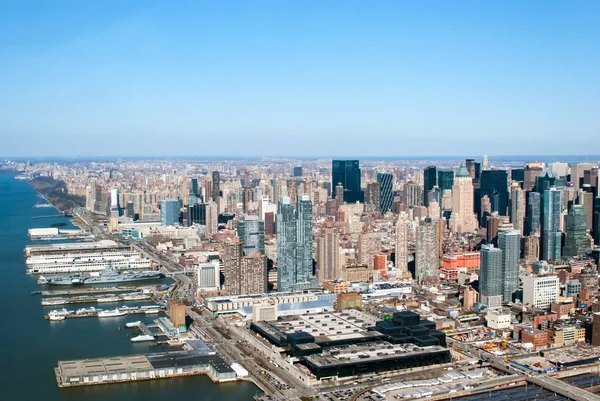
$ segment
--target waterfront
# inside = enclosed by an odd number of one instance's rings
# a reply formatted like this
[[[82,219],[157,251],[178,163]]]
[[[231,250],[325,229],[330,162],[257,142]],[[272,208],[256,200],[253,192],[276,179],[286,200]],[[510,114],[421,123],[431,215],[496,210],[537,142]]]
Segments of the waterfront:
[[[59,360],[79,359],[152,352],[158,350],[142,343],[132,343],[127,336],[127,331],[123,328],[126,322],[136,320],[149,323],[157,316],[126,316],[107,319],[72,319],[56,322],[47,322],[42,317],[55,307],[41,307],[39,296],[32,296],[30,292],[42,289],[36,284],[37,277],[26,275],[23,249],[28,242],[27,229],[34,227],[46,227],[58,223],[68,223],[67,228],[73,228],[68,219],[63,217],[36,219],[31,217],[49,214],[47,208],[32,208],[40,200],[30,185],[7,174],[0,174],[0,292],[5,303],[0,326],[0,344],[4,365],[0,381],[2,400],[85,400],[90,401],[111,399],[116,400],[142,399],[147,400],[163,400],[169,397],[191,400],[251,400],[257,389],[253,384],[246,382],[214,384],[205,376],[158,380],[132,383],[66,389],[58,389],[53,370]]]

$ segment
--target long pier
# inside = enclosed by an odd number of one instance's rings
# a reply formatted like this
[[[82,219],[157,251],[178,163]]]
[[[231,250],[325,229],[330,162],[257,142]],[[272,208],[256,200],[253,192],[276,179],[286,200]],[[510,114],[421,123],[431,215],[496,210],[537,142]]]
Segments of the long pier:
[[[126,313],[124,315],[116,316],[109,316],[103,317],[101,318],[121,317],[119,316],[142,314],[156,314],[160,313],[164,311],[157,306],[156,308],[117,308],[121,311]],[[103,309],[98,309],[94,310],[88,310],[84,312],[79,313],[75,313],[72,309],[69,314],[65,314],[63,319],[59,319],[59,320],[78,318],[99,317],[99,313]],[[49,314],[43,317],[47,320],[51,320]]]
[[[40,301],[42,306],[46,306],[70,304],[91,303],[103,303],[129,301],[144,302],[149,302],[153,300],[153,294],[130,293],[118,295],[110,294],[97,296],[93,295],[88,295],[63,298],[44,298]]]
[[[141,291],[144,289],[149,287],[121,286],[115,287],[108,287],[86,288],[81,288],[62,290],[54,290],[34,291],[31,293],[32,295],[53,296],[74,295],[83,294],[97,294],[104,293],[127,292]]]

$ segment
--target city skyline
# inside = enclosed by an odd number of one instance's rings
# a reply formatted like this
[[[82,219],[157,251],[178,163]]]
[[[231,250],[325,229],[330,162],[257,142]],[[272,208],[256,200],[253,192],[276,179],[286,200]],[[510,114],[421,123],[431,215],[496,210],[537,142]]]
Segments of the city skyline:
[[[100,4],[69,2],[48,4],[14,3],[0,16],[0,55],[4,61],[0,67],[0,131],[5,139],[2,157],[70,156],[97,157],[105,155],[181,157],[191,153],[187,144],[196,143],[199,155],[305,156],[322,154],[338,157],[390,155],[519,154],[555,154],[569,139],[570,154],[599,145],[595,105],[600,82],[596,68],[598,28],[595,21],[599,6],[596,2],[459,3],[345,2],[342,9],[336,3],[236,2],[170,4],[157,2]],[[318,146],[291,146],[290,142]]]

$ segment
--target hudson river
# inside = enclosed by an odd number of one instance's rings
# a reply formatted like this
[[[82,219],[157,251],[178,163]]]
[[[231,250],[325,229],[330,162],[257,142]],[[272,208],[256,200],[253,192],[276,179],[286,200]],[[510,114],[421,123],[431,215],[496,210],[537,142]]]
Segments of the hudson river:
[[[29,243],[27,232],[28,228],[47,227],[55,223],[68,223],[65,228],[72,227],[66,217],[34,219],[31,217],[57,214],[54,208],[32,208],[35,204],[43,201],[27,182],[14,179],[12,175],[0,174],[0,296],[2,301],[0,319],[0,359],[2,364],[0,376],[0,399],[8,401],[34,400],[44,401],[67,400],[103,401],[108,400],[182,400],[191,401],[230,400],[241,401],[250,400],[258,390],[253,384],[246,382],[214,384],[205,376],[158,380],[133,383],[59,389],[56,383],[53,369],[59,360],[114,356],[130,354],[156,352],[157,348],[148,348],[147,344],[130,342],[124,323],[135,320],[152,321],[152,317],[127,316],[107,319],[88,318],[51,322],[44,320],[43,316],[50,310],[59,307],[41,307],[39,295],[32,296],[30,292],[41,289],[36,283],[37,277],[26,275],[23,248]],[[69,310],[91,305],[67,305]],[[117,307],[115,303],[103,308]]]

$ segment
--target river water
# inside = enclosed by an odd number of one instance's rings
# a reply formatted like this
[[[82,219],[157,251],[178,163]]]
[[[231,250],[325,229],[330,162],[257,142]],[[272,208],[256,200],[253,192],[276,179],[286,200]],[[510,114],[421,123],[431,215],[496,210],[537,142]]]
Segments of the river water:
[[[50,323],[42,318],[48,311],[58,307],[41,307],[39,295],[32,296],[30,292],[41,289],[36,283],[37,277],[26,275],[23,248],[29,243],[27,233],[28,228],[47,227],[55,223],[68,223],[64,228],[73,228],[68,219],[63,217],[54,218],[32,219],[32,217],[57,214],[54,208],[32,208],[35,204],[42,201],[30,185],[7,174],[0,174],[0,294],[2,302],[2,312],[0,316],[0,400],[41,400],[45,401],[68,400],[102,401],[107,400],[196,400],[200,401],[227,400],[243,401],[250,400],[260,390],[251,383],[245,382],[214,384],[205,376],[192,377],[63,389],[57,387],[53,369],[59,360],[91,358],[154,352],[157,348],[149,348],[147,343],[132,343],[124,326],[127,321],[140,320],[150,322],[154,317],[127,316],[104,319],[92,318],[72,319]],[[68,310],[91,305],[69,305]],[[103,308],[114,308],[118,304],[105,304]]]

